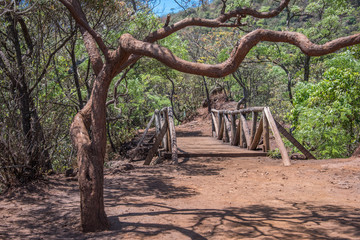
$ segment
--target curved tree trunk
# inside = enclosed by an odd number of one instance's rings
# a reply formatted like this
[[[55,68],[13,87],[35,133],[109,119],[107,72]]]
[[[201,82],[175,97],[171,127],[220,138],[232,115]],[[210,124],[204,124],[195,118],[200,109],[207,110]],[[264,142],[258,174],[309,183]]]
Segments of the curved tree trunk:
[[[75,117],[70,129],[73,142],[77,150],[77,160],[79,168],[79,180],[82,231],[87,232],[101,231],[108,229],[109,225],[104,208],[103,187],[104,181],[103,170],[106,147],[106,101],[109,85],[112,79],[111,70],[112,64],[104,65],[99,72],[95,81],[91,97],[85,106]],[[91,135],[90,132],[90,125],[91,127]]]
[[[107,93],[111,77],[109,69],[105,66],[99,74],[96,80],[90,100],[80,112],[76,115],[71,128],[71,135],[78,152],[77,158],[79,169],[79,180],[81,215],[81,222],[83,231],[86,232],[100,231],[108,229],[109,225],[106,214],[104,210],[103,185],[104,183],[103,170],[106,147],[106,103]],[[91,139],[89,133],[89,128],[91,124]]]
[[[82,147],[82,151],[78,152],[78,162],[82,162],[79,165],[79,181],[80,197],[81,217],[82,231],[87,232],[100,231],[108,229],[109,225],[106,214],[104,210],[103,185],[104,181],[103,176],[103,158],[99,152],[94,149],[90,146]]]
[[[234,72],[239,66],[251,48],[261,41],[284,42],[298,46],[305,53],[312,56],[318,56],[333,52],[343,47],[349,46],[360,43],[360,34],[334,40],[323,45],[317,45],[312,43],[302,34],[290,32],[281,32],[259,29],[245,35],[234,49],[228,60],[222,63],[213,65],[186,61],[177,57],[168,49],[153,43],[156,41],[162,39],[179,30],[189,26],[218,27],[241,27],[241,16],[248,15],[259,18],[270,18],[279,14],[289,2],[289,0],[283,0],[277,8],[268,12],[260,12],[247,8],[240,8],[220,16],[215,19],[188,18],[153,32],[143,41],[137,40],[129,34],[123,34],[119,40],[119,48],[110,52],[101,36],[90,27],[78,0],[60,0],[68,9],[80,27],[85,46],[88,52],[92,67],[97,77],[94,84],[91,98],[82,110],[76,115],[71,128],[71,135],[75,146],[78,152],[78,162],[80,170],[79,180],[81,200],[81,215],[83,231],[100,231],[108,228],[108,223],[104,209],[103,188],[103,167],[106,148],[106,100],[108,88],[112,78],[131,65],[143,56],[155,58],[169,67],[187,73],[211,77],[223,77]],[[226,21],[236,17],[238,19],[235,23]],[[91,125],[91,139],[89,133]]]

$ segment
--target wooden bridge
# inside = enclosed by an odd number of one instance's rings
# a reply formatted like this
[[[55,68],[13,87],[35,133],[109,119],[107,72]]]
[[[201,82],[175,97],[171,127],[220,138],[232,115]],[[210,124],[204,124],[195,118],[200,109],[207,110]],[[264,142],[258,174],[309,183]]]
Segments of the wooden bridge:
[[[255,107],[231,111],[227,110],[218,110],[212,109],[211,114],[211,128],[213,137],[195,136],[190,132],[186,134],[182,133],[181,136],[176,136],[175,127],[172,108],[166,107],[159,111],[155,111],[144,132],[134,152],[144,143],[145,137],[153,122],[155,126],[155,135],[150,139],[155,141],[148,153],[144,163],[146,165],[153,163],[154,165],[153,157],[157,154],[167,158],[171,158],[175,165],[178,161],[178,157],[249,157],[266,156],[270,148],[270,130],[271,130],[282,157],[283,163],[286,167],[290,165],[290,159],[281,137],[280,133],[285,137],[309,159],[315,159],[315,157],[309,152],[290,134],[274,119],[268,107]]]
[[[235,147],[211,137],[201,136],[183,136],[177,138],[178,150],[178,157],[249,157],[266,156],[267,153],[260,151],[251,151],[243,148]],[[168,158],[172,155],[165,153],[163,155]]]

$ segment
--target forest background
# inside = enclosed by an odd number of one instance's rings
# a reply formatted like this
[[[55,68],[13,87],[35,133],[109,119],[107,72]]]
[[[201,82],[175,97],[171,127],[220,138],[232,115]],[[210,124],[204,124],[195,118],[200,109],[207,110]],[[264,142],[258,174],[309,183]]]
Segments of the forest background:
[[[154,110],[167,106],[172,106],[178,123],[192,118],[206,99],[207,93],[221,87],[228,100],[246,99],[246,106],[270,106],[277,119],[291,128],[293,135],[319,158],[349,157],[359,144],[360,120],[360,46],[353,46],[323,57],[310,57],[303,54],[297,47],[286,44],[263,42],[253,48],[235,73],[220,79],[189,75],[171,69],[152,59],[142,58],[111,83],[107,105],[107,135],[108,141],[107,160],[113,159],[124,150],[125,143],[131,140],[139,129],[143,128]],[[79,29],[67,10],[58,1],[1,1],[0,52],[0,183],[2,191],[10,186],[25,182],[42,175],[51,169],[60,172],[76,165],[76,154],[71,142],[69,130],[73,117],[85,105],[91,93],[94,77]],[[331,0],[294,0],[277,17],[269,19],[255,19],[249,16],[242,20],[246,25],[235,29],[221,28],[212,29],[196,27],[187,28],[158,42],[183,59],[193,61],[212,64],[224,61],[242,36],[258,27],[281,31],[288,30],[303,33],[314,43],[321,44],[333,39],[359,32],[360,14],[359,1]],[[151,12],[157,1],[96,1],[86,0],[81,3],[88,14],[90,23],[96,31],[102,35],[108,45],[116,49],[118,37],[128,32],[138,39],[142,39],[155,29],[164,26],[166,16],[159,17]],[[186,17],[215,18],[224,4],[221,0],[211,1],[182,1],[183,11],[171,15],[170,24]],[[266,12],[278,3],[274,1],[227,0],[226,10],[233,9],[238,6],[246,6]]]

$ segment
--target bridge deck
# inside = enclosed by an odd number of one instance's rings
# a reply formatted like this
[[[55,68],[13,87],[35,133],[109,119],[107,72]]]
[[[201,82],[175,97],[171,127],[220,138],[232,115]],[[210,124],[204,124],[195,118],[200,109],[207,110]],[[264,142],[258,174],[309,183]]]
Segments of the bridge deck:
[[[212,137],[204,136],[186,136],[177,138],[178,152],[178,157],[250,157],[265,156],[268,154],[260,150],[254,151],[245,149],[238,146],[232,146],[228,143],[225,143]]]

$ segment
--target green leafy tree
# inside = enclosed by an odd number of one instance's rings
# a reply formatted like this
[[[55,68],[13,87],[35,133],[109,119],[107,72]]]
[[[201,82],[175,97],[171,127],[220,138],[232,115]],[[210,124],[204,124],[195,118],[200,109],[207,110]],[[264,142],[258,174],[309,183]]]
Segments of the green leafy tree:
[[[328,61],[328,65],[337,65],[338,68],[332,67],[324,73],[324,79],[318,83],[298,83],[296,87],[296,93],[294,99],[294,106],[291,117],[296,128],[294,132],[296,137],[304,144],[312,150],[320,158],[332,158],[347,157],[351,155],[359,143],[360,125],[360,103],[358,97],[360,93],[360,76],[359,71],[360,63],[353,58],[347,51],[337,57]],[[354,68],[345,68],[350,66]],[[341,63],[341,65],[336,64]]]
[[[268,12],[260,12],[247,8],[240,8],[226,13],[223,7],[218,18],[210,19],[189,18],[170,25],[165,24],[165,26],[152,32],[141,41],[129,34],[122,34],[118,41],[118,47],[112,50],[104,39],[90,24],[80,2],[76,0],[59,0],[66,7],[80,26],[85,45],[90,59],[92,68],[96,77],[90,99],[84,107],[75,117],[71,127],[71,135],[78,154],[80,195],[81,201],[81,216],[83,231],[99,231],[108,228],[108,223],[104,208],[103,185],[103,169],[106,150],[106,105],[109,88],[113,79],[127,68],[143,56],[151,57],[158,60],[169,67],[185,73],[216,78],[223,77],[232,73],[237,69],[249,51],[261,41],[280,42],[286,42],[301,48],[306,55],[319,56],[331,53],[341,48],[360,43],[359,33],[347,37],[334,40],[330,44],[320,45],[312,44],[304,35],[294,32],[287,32],[259,29],[252,31],[239,40],[229,58],[224,63],[210,64],[187,61],[176,56],[167,48],[154,43],[182,29],[192,26],[213,27],[237,27],[242,26],[241,20],[243,16],[252,16],[258,18],[270,18],[276,16],[289,4],[289,0],[284,0],[275,9]]]

